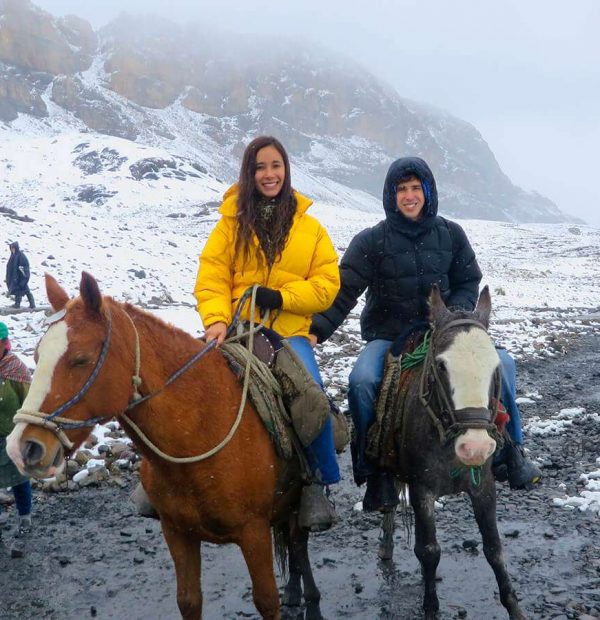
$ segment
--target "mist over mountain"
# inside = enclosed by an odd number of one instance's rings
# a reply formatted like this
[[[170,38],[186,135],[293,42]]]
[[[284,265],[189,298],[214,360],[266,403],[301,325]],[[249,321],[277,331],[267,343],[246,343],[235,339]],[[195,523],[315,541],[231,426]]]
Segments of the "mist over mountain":
[[[267,132],[281,138],[294,162],[293,183],[301,190],[311,187],[311,197],[375,210],[389,163],[400,156],[419,155],[429,162],[437,178],[442,213],[459,217],[520,222],[561,222],[574,220],[547,198],[515,186],[502,171],[486,142],[473,125],[432,107],[402,98],[397,92],[374,77],[368,70],[322,49],[307,49],[299,39],[262,40],[213,31],[199,23],[183,28],[158,17],[122,15],[96,33],[86,21],[76,17],[55,18],[27,0],[0,0],[0,123],[0,136],[53,136],[66,133],[109,135],[159,149],[165,154],[151,162],[128,161],[128,177],[141,182],[162,176],[182,182],[200,174],[227,182],[235,180],[243,147],[252,136]],[[90,150],[87,157],[96,160],[96,174],[125,157],[118,152],[108,155]],[[104,203],[111,204],[119,200],[118,190],[97,188]],[[79,151],[72,158],[81,163]]]

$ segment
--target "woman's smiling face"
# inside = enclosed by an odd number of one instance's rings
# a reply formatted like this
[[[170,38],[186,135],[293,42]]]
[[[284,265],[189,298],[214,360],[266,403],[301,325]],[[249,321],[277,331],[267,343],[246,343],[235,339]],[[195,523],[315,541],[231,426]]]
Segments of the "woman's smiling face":
[[[262,148],[256,153],[255,174],[255,187],[260,194],[267,198],[275,198],[280,192],[282,188],[286,173],[283,157],[274,146],[270,145]]]

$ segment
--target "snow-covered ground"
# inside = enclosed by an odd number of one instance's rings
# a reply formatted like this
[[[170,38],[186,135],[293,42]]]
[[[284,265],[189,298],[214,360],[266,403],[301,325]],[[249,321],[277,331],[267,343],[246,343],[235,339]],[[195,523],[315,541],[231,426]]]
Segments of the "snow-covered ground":
[[[0,128],[0,206],[32,219],[26,222],[0,213],[4,241],[18,241],[30,260],[32,275],[30,286],[38,304],[44,305],[43,272],[51,273],[69,291],[75,295],[82,269],[97,277],[102,291],[118,299],[153,307],[160,316],[197,336],[203,331],[192,297],[199,253],[218,216],[214,204],[230,184],[208,171],[193,169],[191,157],[174,160],[184,179],[159,175],[156,179],[134,180],[128,166],[146,158],[173,159],[162,147],[143,145],[112,137],[69,131],[60,134],[50,133],[24,119],[12,129]],[[600,230],[588,226],[517,224],[470,220],[461,222],[474,247],[484,274],[483,284],[491,286],[495,316],[492,334],[516,355],[553,356],[561,349],[556,343],[564,333],[595,329],[580,317],[600,307]],[[302,171],[293,175],[296,189],[310,196],[327,196],[316,201],[310,212],[326,226],[341,256],[354,234],[380,220],[383,214],[374,198]],[[33,368],[32,350],[44,329],[43,312],[3,316],[9,327],[16,352]],[[564,505],[600,511],[599,472],[589,472],[582,498],[567,498]],[[527,432],[543,433],[569,423],[573,415],[599,416],[595,413],[563,409],[552,422],[531,421]],[[76,189],[83,185],[102,186],[116,195],[90,204],[76,199]],[[325,372],[326,379],[346,380],[354,358],[341,354]],[[73,162],[83,154],[93,159],[95,152],[101,164],[99,172],[88,174]],[[343,326],[350,338],[358,340],[360,303]]]

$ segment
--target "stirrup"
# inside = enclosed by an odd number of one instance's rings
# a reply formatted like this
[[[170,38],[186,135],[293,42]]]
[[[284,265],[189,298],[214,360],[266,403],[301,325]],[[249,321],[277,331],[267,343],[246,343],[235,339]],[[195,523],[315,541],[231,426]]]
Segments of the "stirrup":
[[[315,483],[303,486],[301,495],[300,506],[298,514],[298,522],[299,526],[312,532],[318,532],[328,530],[337,520],[337,516],[334,508],[331,502],[325,494],[323,486]]]
[[[379,471],[367,477],[367,489],[363,501],[363,512],[380,512],[384,513],[391,512],[395,509],[399,502],[398,492],[394,483],[394,476],[388,471]]]

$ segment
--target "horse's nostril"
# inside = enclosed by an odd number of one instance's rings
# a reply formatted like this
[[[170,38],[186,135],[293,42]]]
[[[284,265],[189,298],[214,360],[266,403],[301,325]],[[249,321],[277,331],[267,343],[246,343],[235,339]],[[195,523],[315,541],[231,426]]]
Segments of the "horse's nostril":
[[[28,466],[34,466],[39,463],[43,456],[44,450],[42,446],[37,442],[31,441],[27,441],[23,450],[23,457],[24,463]]]

